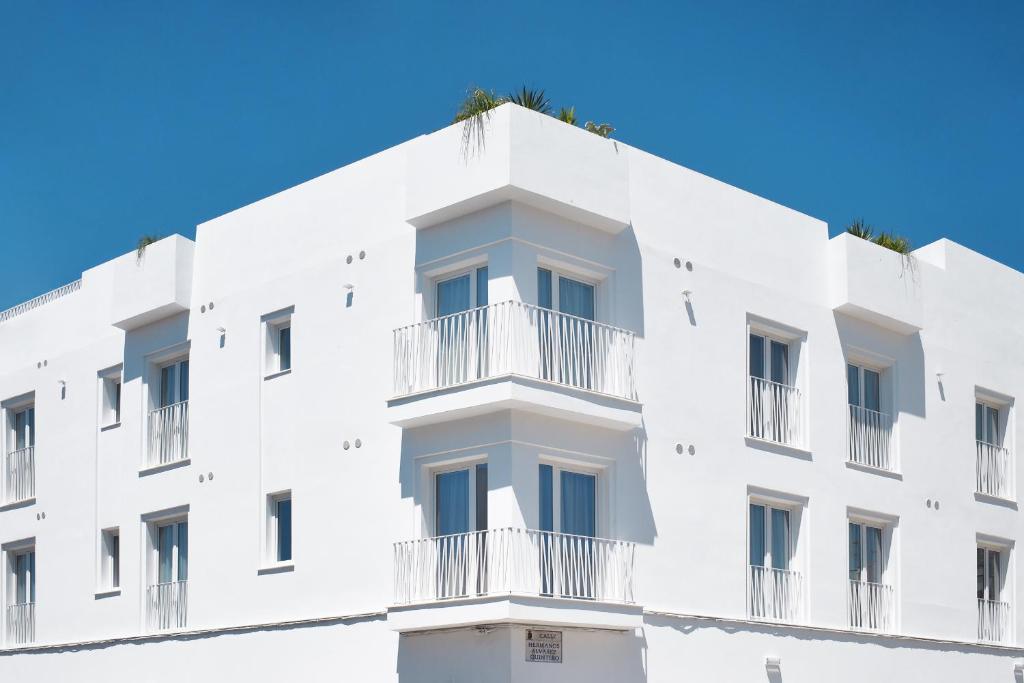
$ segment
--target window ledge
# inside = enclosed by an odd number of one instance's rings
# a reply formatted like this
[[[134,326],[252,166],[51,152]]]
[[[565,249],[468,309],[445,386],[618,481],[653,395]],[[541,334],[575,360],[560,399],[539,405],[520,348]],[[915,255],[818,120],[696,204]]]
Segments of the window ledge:
[[[114,422],[116,423],[111,423],[100,427],[100,432],[104,432],[113,430],[118,428],[121,426],[121,422]]]
[[[845,463],[848,468],[855,470],[899,480],[903,479],[902,473],[895,471],[882,469],[847,460]]]
[[[269,374],[266,374],[263,379],[266,381],[290,374],[292,371],[291,367],[289,369],[277,371]]]
[[[117,596],[121,595],[121,587],[106,589],[96,591],[94,596],[96,600]]]
[[[759,449],[808,460],[812,460],[812,451],[802,446],[791,445],[763,439],[747,435],[744,440],[748,446]]]
[[[289,572],[294,571],[295,566],[293,561],[288,561],[286,562],[282,562],[266,565],[258,568],[257,573],[259,575],[265,575]]]
[[[29,498],[17,501],[14,501],[0,505],[0,511],[12,510],[33,505],[37,502],[34,496]]]
[[[1017,500],[1005,498],[998,496],[975,491],[974,495],[975,499],[980,502],[988,503],[1008,507],[1014,509],[1018,509]]]
[[[190,465],[191,461],[189,457],[169,463],[167,463],[141,468],[138,473],[138,477],[142,477]]]

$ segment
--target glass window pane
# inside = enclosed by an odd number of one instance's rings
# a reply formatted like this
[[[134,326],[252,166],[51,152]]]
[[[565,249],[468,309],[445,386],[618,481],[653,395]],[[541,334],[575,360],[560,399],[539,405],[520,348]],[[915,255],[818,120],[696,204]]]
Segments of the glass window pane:
[[[561,482],[561,503],[560,508],[562,533],[591,537],[596,536],[596,476],[581,473],[562,471],[560,476]]]
[[[170,405],[175,402],[175,366],[171,365],[161,369],[160,407],[165,407]]]
[[[15,585],[16,589],[15,604],[26,604],[28,596],[28,554],[16,555],[15,562]]]
[[[290,334],[290,327],[282,327],[279,332],[279,370],[284,371],[290,369],[291,365]]]
[[[34,550],[28,553],[29,583],[29,600],[32,604],[36,602],[36,569],[35,554]]]
[[[435,480],[436,490],[435,505],[436,503],[435,526],[436,535],[442,536],[469,532],[469,473],[468,468],[450,472],[439,473]]]
[[[763,505],[750,504],[749,509],[750,547],[749,552],[749,565],[764,567],[766,550],[765,545],[765,509]]]
[[[999,444],[999,431],[998,410],[989,406],[985,406],[986,418],[986,438],[989,443],[995,444]]]
[[[119,424],[121,417],[121,392],[122,386],[120,381],[115,384],[114,413],[114,421]]]
[[[864,407],[870,410],[880,412],[880,373],[866,369],[863,371],[864,379]]]
[[[291,498],[277,500],[276,506],[277,538],[277,560],[282,562],[292,560],[292,513]]]
[[[999,551],[988,550],[988,595],[990,600],[997,601],[1000,599],[1001,587],[1001,582],[1000,578],[1001,570],[1001,557]]]
[[[120,551],[119,546],[119,534],[114,534],[111,538],[111,555],[110,559],[111,563],[111,586],[115,588],[120,586],[119,577]]]
[[[15,414],[15,448],[19,450],[27,447],[27,411],[22,411]]]
[[[867,575],[866,580],[870,582],[881,583],[882,579],[883,566],[882,559],[882,529],[875,527],[865,527],[866,535],[866,565]]]
[[[167,583],[172,581],[174,541],[173,536],[173,525],[167,525],[158,528],[158,583]]]
[[[539,530],[544,531],[553,531],[553,469],[551,465],[541,464],[539,467]]]
[[[476,307],[487,306],[489,302],[488,297],[488,266],[483,266],[476,269]]]
[[[179,401],[187,401],[189,397],[189,360],[180,361],[179,368],[179,391],[177,399]]]
[[[771,343],[771,381],[781,384],[788,385],[790,381],[788,362],[788,345],[772,340]]]
[[[976,419],[976,441],[984,441],[983,432],[983,426],[984,422],[983,413],[983,405],[979,403],[976,403],[975,415]]]
[[[476,465],[475,473],[476,517],[476,530],[486,530],[488,527],[488,467],[486,463]]]
[[[594,286],[563,277],[559,277],[559,310],[564,313],[588,320],[594,320],[595,314]]]
[[[977,596],[978,599],[986,599],[985,582],[985,550],[982,548],[977,548],[976,557]]]
[[[441,317],[471,309],[470,275],[468,274],[437,283],[437,316]]]
[[[789,551],[790,547],[789,536],[789,510],[771,509],[772,517],[771,537],[772,541],[772,567],[776,569],[789,569]]]
[[[35,415],[34,407],[31,407],[26,410],[27,416],[27,446],[30,447],[34,446],[34,436],[36,431],[34,415]],[[33,557],[34,559],[34,552]]]
[[[186,581],[188,577],[188,522],[178,522],[177,527],[178,570],[177,575],[177,581]]]
[[[855,581],[861,581],[862,556],[861,543],[861,525],[854,523],[849,523],[848,527],[849,561],[849,579]]]
[[[542,308],[552,309],[552,276],[551,271],[540,268],[538,270],[538,306]]]
[[[749,354],[750,376],[757,378],[765,378],[765,349],[764,345],[765,341],[764,337],[752,334],[749,337]]]
[[[857,366],[848,364],[847,369],[848,395],[848,404],[856,406],[860,406],[859,368]]]

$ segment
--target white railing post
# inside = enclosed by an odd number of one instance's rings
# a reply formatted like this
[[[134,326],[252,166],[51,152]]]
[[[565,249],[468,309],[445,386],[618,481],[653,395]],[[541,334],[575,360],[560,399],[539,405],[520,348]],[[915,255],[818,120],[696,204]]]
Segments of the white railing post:
[[[23,603],[21,604],[12,604],[7,607],[6,618],[6,644],[10,646],[28,644],[35,642],[35,603]]]
[[[148,419],[148,455],[147,464],[153,467],[188,459],[188,400],[150,411]]]
[[[393,334],[394,354],[394,389],[397,396],[461,385],[482,379],[515,374],[633,400],[636,396],[634,359],[635,335],[627,330],[515,301],[505,301],[396,329]]]
[[[4,503],[9,504],[31,499],[35,496],[35,475],[34,446],[24,447],[6,454],[4,466]]]
[[[851,629],[873,631],[886,633],[891,631],[894,618],[893,614],[895,604],[892,586],[879,583],[855,580],[850,580],[848,586],[848,605],[849,625]]]
[[[848,407],[848,457],[850,462],[880,470],[896,472],[898,468],[892,443],[893,420],[890,415],[851,404]]]
[[[633,603],[634,597],[635,543],[517,528],[503,528],[394,543],[394,592],[396,605],[485,595],[514,594],[549,596],[610,602]]]
[[[997,445],[981,441],[976,441],[976,492],[1009,500],[1015,499],[1015,475],[1013,467],[1013,460],[1009,450]]]
[[[174,581],[150,585],[147,589],[147,620],[149,631],[155,632],[184,629],[187,625],[187,581]]]
[[[748,381],[746,409],[748,437],[799,447],[805,447],[805,425],[803,399],[799,389],[762,378],[750,376]]]
[[[1012,632],[1011,611],[1009,603],[982,599],[978,599],[978,638],[980,642],[1004,644],[1012,644]]]
[[[752,619],[793,623],[799,623],[803,617],[803,579],[799,572],[752,565],[748,567],[747,593],[748,597],[748,616]]]

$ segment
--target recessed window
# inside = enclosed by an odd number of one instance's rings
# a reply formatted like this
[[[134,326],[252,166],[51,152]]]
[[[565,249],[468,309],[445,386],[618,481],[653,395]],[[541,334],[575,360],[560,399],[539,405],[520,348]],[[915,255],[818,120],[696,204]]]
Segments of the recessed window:
[[[285,311],[270,314],[263,317],[264,333],[264,376],[270,376],[287,372],[292,369],[292,308]]]
[[[804,593],[804,578],[799,568],[798,553],[801,506],[773,500],[750,500],[748,507],[748,553],[747,584],[748,614],[751,618],[774,621],[797,622],[803,618]]]
[[[121,420],[121,406],[122,384],[121,370],[102,375],[100,381],[101,403],[100,425],[104,427],[119,424]]]
[[[748,380],[746,410],[747,414],[747,437],[802,448],[807,446],[806,420],[804,400],[800,386],[800,358],[803,341],[801,333],[785,330],[778,326],[759,322],[749,322],[748,327]]]
[[[7,549],[7,577],[8,595],[6,607],[6,645],[28,644],[35,641],[36,565],[35,549],[33,545],[20,545],[15,549]]]
[[[284,563],[292,561],[292,499],[291,492],[282,492],[268,497],[268,541],[269,559],[276,563]]]
[[[3,487],[2,493],[3,503],[8,504],[28,500],[35,496],[35,455],[34,451],[36,431],[34,405],[30,403],[22,403],[14,407],[9,408],[5,411],[6,423],[5,453],[2,471]]]
[[[101,550],[102,554],[101,571],[101,586],[106,589],[115,589],[120,587],[120,541],[118,528],[111,528],[101,532]]]

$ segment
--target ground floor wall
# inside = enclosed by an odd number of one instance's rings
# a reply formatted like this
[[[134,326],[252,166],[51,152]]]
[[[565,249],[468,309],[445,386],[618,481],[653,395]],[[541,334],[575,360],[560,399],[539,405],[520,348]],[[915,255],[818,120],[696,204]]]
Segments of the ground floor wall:
[[[170,638],[107,642],[0,654],[0,680],[18,680],[38,683],[103,680],[107,683],[265,681],[346,681],[404,683],[550,683],[571,681],[639,683],[727,681],[781,683],[862,683],[866,681],[928,681],[934,683],[994,682],[1023,683],[1014,665],[1024,659],[1024,651],[906,638],[884,638],[813,629],[783,628],[741,622],[647,613],[642,628],[627,633],[562,629],[561,663],[531,662],[526,659],[527,626],[506,625],[398,636],[390,630],[384,615],[189,634]],[[768,658],[778,658],[778,670],[765,665]]]

